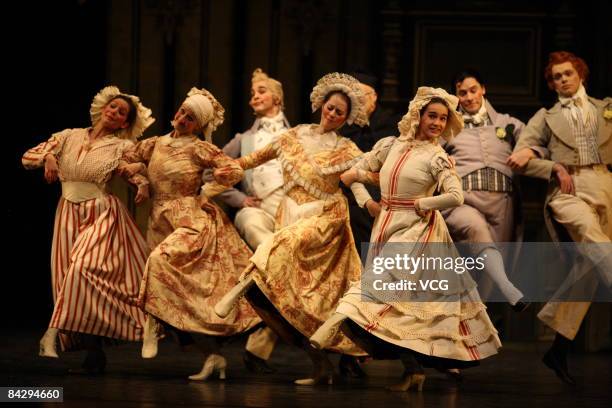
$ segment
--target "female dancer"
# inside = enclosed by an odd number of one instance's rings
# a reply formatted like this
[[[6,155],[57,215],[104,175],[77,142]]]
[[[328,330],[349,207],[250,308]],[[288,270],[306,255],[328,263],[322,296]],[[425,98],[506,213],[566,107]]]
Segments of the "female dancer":
[[[347,335],[374,357],[399,357],[405,365],[406,374],[402,383],[391,389],[406,390],[415,385],[421,390],[425,378],[421,364],[447,369],[467,367],[480,360],[496,353],[501,344],[494,328],[476,291],[475,285],[467,273],[457,276],[453,270],[447,276],[452,281],[450,290],[421,293],[420,301],[415,298],[396,298],[394,293],[383,293],[355,283],[340,301],[335,313],[310,339],[316,348],[326,347],[340,326]],[[373,180],[371,172],[379,172],[383,210],[377,219],[372,233],[373,249],[370,255],[393,254],[399,243],[406,243],[402,249],[419,247],[418,255],[423,251],[431,251],[435,243],[448,249],[453,257],[457,256],[444,221],[438,210],[460,205],[463,200],[461,185],[450,160],[438,143],[439,136],[447,138],[457,134],[462,128],[461,116],[456,112],[457,98],[440,89],[421,87],[410,104],[408,112],[399,123],[400,137],[385,138],[378,142],[372,151],[366,154],[357,166],[343,174],[342,179],[348,185],[357,180]],[[416,276],[422,280],[432,277],[435,273],[419,270]],[[439,187],[441,195],[433,195]],[[341,325],[347,319],[349,324]]]
[[[331,73],[320,79],[310,95],[313,111],[322,108],[320,124],[298,125],[264,148],[238,160],[244,169],[252,168],[275,158],[279,160],[283,169],[285,195],[276,216],[277,232],[259,245],[243,275],[241,282],[214,308],[221,317],[227,315],[232,309],[234,302],[247,291],[247,298],[263,319],[284,340],[303,348],[308,352],[315,366],[314,377],[296,381],[297,384],[311,385],[323,381],[331,382],[333,371],[326,355],[309,347],[307,339],[333,311],[337,302],[352,282],[359,279],[361,264],[351,234],[346,201],[339,187],[339,175],[354,164],[362,152],[349,140],[335,133],[345,123],[366,124],[365,99],[357,80],[347,74]],[[345,337],[340,335],[333,340],[332,349],[351,355],[365,354]],[[361,203],[365,202],[369,196],[362,185],[355,185]]]
[[[236,284],[251,255],[251,251],[238,234],[230,220],[218,206],[199,193],[202,185],[202,174],[205,169],[225,166],[230,170],[221,175],[215,172],[215,178],[220,184],[229,185],[236,183],[243,176],[243,169],[210,142],[212,133],[223,121],[224,109],[211,93],[203,89],[193,88],[176,113],[172,123],[174,130],[165,136],[153,137],[141,142],[125,155],[130,163],[146,163],[153,202],[147,234],[147,241],[152,251],[147,263],[138,301],[148,314],[145,329],[142,353],[143,358],[153,358],[157,353],[157,340],[160,334],[159,319],[179,331],[204,334],[209,344],[204,348],[205,362],[201,372],[189,378],[193,380],[204,380],[214,372],[225,378],[226,360],[219,352],[216,338],[239,334],[252,328],[261,321],[253,309],[244,300],[233,314],[221,319],[213,311],[213,307],[228,290]],[[203,134],[206,141],[199,139],[198,134]]]
[[[120,170],[127,165],[121,160],[124,153],[153,121],[151,111],[142,105],[137,97],[121,93],[118,88],[111,86],[102,89],[95,97],[90,109],[92,128],[67,129],[54,135],[47,141],[27,151],[21,160],[28,170],[44,166],[46,182],[62,181],[62,194],[56,212],[51,259],[52,284],[54,301],[54,311],[48,328],[40,343],[40,356],[58,358],[55,345],[58,334],[63,351],[86,348],[88,352],[81,371],[96,373],[104,371],[106,360],[101,344],[101,337],[134,341],[141,341],[144,315],[137,305],[137,296],[148,251],[147,246],[127,210],[117,198],[106,191],[106,184],[116,170]],[[148,181],[141,175],[134,171],[128,180],[138,187],[136,202],[141,202],[148,197]]]

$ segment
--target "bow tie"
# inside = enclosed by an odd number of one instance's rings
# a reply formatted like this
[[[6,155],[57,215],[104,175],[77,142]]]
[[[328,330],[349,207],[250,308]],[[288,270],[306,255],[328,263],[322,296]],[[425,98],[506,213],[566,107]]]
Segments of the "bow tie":
[[[560,99],[562,106],[567,107],[571,107],[571,105],[573,105],[577,107],[582,107],[582,98],[577,95],[572,96],[574,97]]]
[[[569,109],[570,115],[572,119],[576,122],[586,122],[591,114],[588,109],[584,109],[583,102],[583,98],[577,95],[572,96],[574,97],[566,98],[559,98],[561,104],[564,108]]]
[[[465,115],[467,116],[463,116],[463,120],[465,124],[471,124],[475,126],[481,126],[485,124],[486,120],[487,119],[479,116]]]

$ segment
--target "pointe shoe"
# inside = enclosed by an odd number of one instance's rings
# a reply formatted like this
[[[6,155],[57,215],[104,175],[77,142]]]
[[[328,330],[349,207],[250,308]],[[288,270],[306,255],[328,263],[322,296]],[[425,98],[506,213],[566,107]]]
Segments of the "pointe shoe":
[[[341,376],[346,377],[363,378],[367,376],[365,372],[361,368],[356,358],[352,356],[342,354],[340,358],[338,366]]]
[[[388,390],[393,391],[407,391],[411,388],[416,388],[421,393],[425,379],[425,374],[410,374],[406,375],[401,383],[393,385],[387,387]]]
[[[141,353],[142,359],[148,359],[156,357],[158,350],[158,337],[159,325],[155,318],[151,315],[147,315],[144,327],[143,334],[143,343]]]
[[[223,318],[227,317],[230,313],[234,306],[234,305],[238,300],[254,283],[252,276],[250,276],[245,279],[241,281],[235,286],[215,305],[214,310],[218,317]]]
[[[330,318],[325,321],[309,339],[311,345],[315,348],[320,350],[328,346],[333,338],[337,333],[341,325],[348,316],[338,313],[334,313]]]
[[[223,356],[216,354],[210,354],[206,359],[202,369],[199,373],[189,376],[189,380],[200,381],[204,381],[210,377],[214,372],[218,372],[219,376],[219,379],[224,380],[226,379],[226,367],[227,365],[226,360]]]
[[[56,340],[58,333],[58,329],[54,328],[48,328],[48,329],[43,336],[40,341],[39,346],[39,356],[46,357],[55,358],[59,358],[56,349]]]

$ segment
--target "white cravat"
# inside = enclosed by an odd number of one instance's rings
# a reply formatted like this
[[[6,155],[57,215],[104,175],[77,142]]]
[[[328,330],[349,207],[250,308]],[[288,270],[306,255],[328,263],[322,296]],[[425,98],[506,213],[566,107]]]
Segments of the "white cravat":
[[[259,121],[259,129],[263,129],[269,133],[274,134],[280,130],[285,129],[284,117],[282,112],[279,112],[276,116],[272,117],[261,117]]]
[[[254,147],[256,150],[262,148],[268,144],[273,142],[283,133],[288,129],[285,123],[284,113],[280,112],[273,117],[260,117],[259,120],[257,129],[254,135]]]
[[[482,98],[482,103],[479,111],[474,114],[470,114],[464,111],[463,108],[460,108],[463,118],[465,124],[471,124],[475,127],[484,126],[489,119],[484,98]]]
[[[586,123],[590,114],[590,110],[588,107],[588,98],[584,86],[581,84],[577,92],[573,96],[569,97],[564,97],[559,94],[559,100],[562,106],[570,109],[571,117],[575,122],[582,121],[583,124],[587,124]]]

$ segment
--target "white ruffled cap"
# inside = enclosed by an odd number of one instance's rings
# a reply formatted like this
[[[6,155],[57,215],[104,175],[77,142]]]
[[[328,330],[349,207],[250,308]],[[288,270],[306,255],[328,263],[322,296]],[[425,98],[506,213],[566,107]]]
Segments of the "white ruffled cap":
[[[98,92],[93,99],[90,109],[90,114],[92,126],[95,126],[101,118],[103,108],[113,99],[119,96],[127,97],[133,102],[137,110],[135,119],[132,125],[125,129],[121,129],[116,132],[117,137],[134,141],[141,136],[148,127],[156,121],[152,116],[152,111],[141,103],[139,97],[132,95],[123,93],[115,86],[107,86]]]
[[[350,75],[342,73],[335,72],[326,75],[321,78],[311,92],[310,98],[313,112],[320,109],[326,96],[330,93],[336,91],[340,91],[347,95],[351,102],[351,111],[346,121],[349,125],[354,123],[361,127],[369,123],[368,116],[366,113],[367,102],[359,81]]]
[[[420,110],[434,98],[439,98],[444,100],[447,104],[449,108],[449,112],[447,124],[441,135],[444,139],[449,140],[460,132],[464,126],[463,120],[461,115],[457,110],[458,103],[459,101],[457,97],[448,93],[443,88],[419,87],[415,96],[409,104],[408,111],[402,118],[398,124],[398,128],[400,132],[400,139],[405,140],[414,139],[420,122]]]
[[[200,89],[193,87],[188,93],[183,105],[187,106],[193,113],[196,117],[196,119],[204,134],[206,141],[211,142],[212,140],[212,133],[224,122],[224,108],[208,90],[204,89]]]

